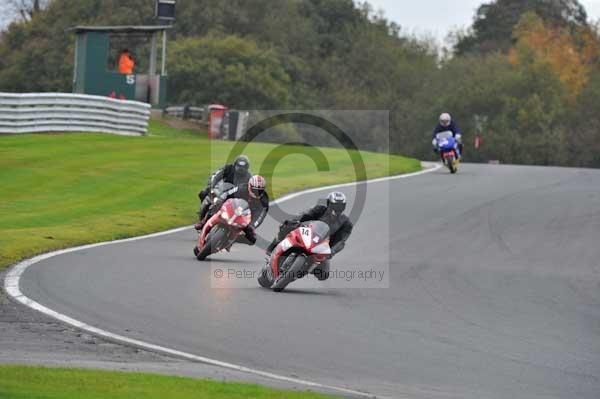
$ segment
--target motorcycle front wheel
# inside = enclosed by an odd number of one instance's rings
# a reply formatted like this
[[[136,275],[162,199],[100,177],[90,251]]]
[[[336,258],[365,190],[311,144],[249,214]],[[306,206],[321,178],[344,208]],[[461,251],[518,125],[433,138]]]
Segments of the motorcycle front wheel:
[[[299,278],[303,278],[307,270],[304,270],[306,265],[306,257],[301,255],[295,257],[291,266],[281,271],[283,274],[274,282],[273,287],[274,292],[280,292],[284,290],[289,284]]]
[[[446,165],[451,173],[453,174],[456,173],[457,169],[456,168],[456,160],[454,157],[450,157],[445,159]]]
[[[216,252],[221,247],[224,242],[226,238],[227,234],[226,230],[218,226],[211,230],[208,234],[204,247],[198,250],[196,256],[199,261],[203,261],[210,255]]]
[[[266,288],[270,288],[273,284],[273,280],[269,277],[269,272],[268,267],[266,267],[262,269],[261,273],[258,278],[258,282],[262,287]]]

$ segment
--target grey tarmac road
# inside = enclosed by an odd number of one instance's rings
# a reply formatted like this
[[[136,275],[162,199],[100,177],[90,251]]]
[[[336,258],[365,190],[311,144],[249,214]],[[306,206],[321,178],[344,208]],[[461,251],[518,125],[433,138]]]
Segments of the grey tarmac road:
[[[31,266],[21,278],[23,294],[59,312],[107,331],[191,353],[270,372],[397,398],[600,398],[600,171],[533,167],[465,165],[456,177],[442,170],[412,178],[369,184],[365,206],[345,251],[334,259],[334,270],[376,270],[385,273],[383,281],[368,282],[376,288],[350,288],[367,282],[339,278],[323,283],[311,277],[296,283],[281,295],[257,287],[253,279],[211,279],[215,270],[257,270],[265,257],[259,249],[237,245],[230,254],[218,254],[211,263],[196,262],[191,253],[196,234],[190,230],[150,239],[95,248],[57,256]],[[324,193],[313,193],[300,196],[281,205],[287,210],[304,209]],[[277,221],[268,220],[259,231],[267,238],[273,234]],[[343,189],[353,199],[354,187]]]

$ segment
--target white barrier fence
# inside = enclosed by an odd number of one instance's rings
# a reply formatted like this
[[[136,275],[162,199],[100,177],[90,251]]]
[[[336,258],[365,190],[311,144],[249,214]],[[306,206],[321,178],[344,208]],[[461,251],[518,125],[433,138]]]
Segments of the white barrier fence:
[[[0,92],[0,133],[67,132],[102,132],[123,135],[146,135],[151,105],[140,102],[114,99],[107,97],[77,94],[57,93],[37,93],[17,94]]]

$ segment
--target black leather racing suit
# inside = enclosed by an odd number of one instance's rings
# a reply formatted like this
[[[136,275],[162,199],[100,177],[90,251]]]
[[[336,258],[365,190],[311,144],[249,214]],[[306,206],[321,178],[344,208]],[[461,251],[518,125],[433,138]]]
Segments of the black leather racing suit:
[[[353,225],[347,216],[343,214],[333,214],[332,210],[324,205],[316,205],[298,216],[296,219],[285,221],[281,226],[277,237],[271,243],[267,249],[269,255],[275,247],[292,231],[302,222],[317,220],[327,223],[330,229],[330,244],[332,257],[341,251],[345,247],[345,243],[352,233]],[[315,269],[312,273],[320,280],[326,280],[329,276],[330,262],[328,260]]]
[[[240,173],[236,173],[234,164],[226,164],[220,169],[213,173],[209,178],[207,187],[200,191],[198,195],[201,202],[201,207],[199,213],[199,220],[203,220],[208,210],[208,206],[203,205],[204,198],[210,193],[211,188],[221,181],[235,185],[246,184],[250,180],[251,176],[250,172]]]

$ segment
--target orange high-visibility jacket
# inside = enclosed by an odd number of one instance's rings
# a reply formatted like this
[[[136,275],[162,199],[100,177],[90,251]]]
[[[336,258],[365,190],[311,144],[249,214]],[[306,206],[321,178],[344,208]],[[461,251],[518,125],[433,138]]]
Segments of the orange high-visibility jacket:
[[[122,53],[120,56],[119,61],[119,73],[124,74],[133,74],[134,65],[134,61],[130,56],[130,55],[126,53]]]

